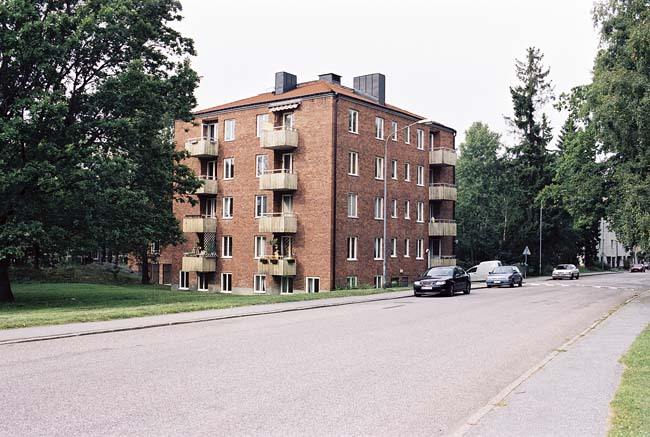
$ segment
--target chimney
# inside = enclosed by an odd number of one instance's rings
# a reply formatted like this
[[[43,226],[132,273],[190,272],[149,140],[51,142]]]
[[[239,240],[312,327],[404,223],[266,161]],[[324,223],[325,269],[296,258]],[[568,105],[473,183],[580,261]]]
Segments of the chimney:
[[[338,85],[341,85],[341,76],[333,73],[325,73],[327,74],[322,74],[318,76],[320,81],[321,80]]]
[[[377,102],[383,106],[385,103],[385,76],[380,73],[375,73],[362,76],[354,77],[353,83],[354,91]]]
[[[281,94],[289,91],[296,88],[297,84],[297,78],[295,75],[285,72],[277,72],[275,76],[275,94]]]

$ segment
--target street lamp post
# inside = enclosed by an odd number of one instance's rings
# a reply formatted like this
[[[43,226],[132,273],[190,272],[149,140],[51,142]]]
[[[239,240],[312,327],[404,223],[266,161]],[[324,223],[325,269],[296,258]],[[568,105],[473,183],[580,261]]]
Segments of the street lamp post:
[[[431,122],[428,118],[427,119],[419,120],[392,132],[390,135],[386,136],[384,143],[384,171],[383,178],[384,182],[383,187],[383,235],[382,246],[383,244],[382,253],[383,260],[382,271],[382,276],[383,288],[386,289],[387,261],[387,206],[388,202],[387,195],[387,189],[388,157],[388,142],[391,136],[397,136],[397,133],[410,127],[416,124]]]
[[[538,275],[541,276],[542,274],[542,217],[543,203],[543,199],[540,203],[540,207],[539,228],[539,271]]]

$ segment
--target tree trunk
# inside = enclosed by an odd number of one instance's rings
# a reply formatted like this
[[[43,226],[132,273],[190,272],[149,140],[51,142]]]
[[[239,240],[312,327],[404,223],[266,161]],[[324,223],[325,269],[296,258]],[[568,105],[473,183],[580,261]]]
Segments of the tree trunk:
[[[11,287],[9,276],[9,259],[0,259],[0,302],[14,302],[15,299],[12,292]]]
[[[40,251],[40,247],[37,243],[34,247],[34,256],[33,265],[35,270],[40,270],[40,259],[41,255]]]
[[[149,276],[148,253],[146,245],[141,251],[140,255],[141,261],[141,285],[149,285],[150,283]]]

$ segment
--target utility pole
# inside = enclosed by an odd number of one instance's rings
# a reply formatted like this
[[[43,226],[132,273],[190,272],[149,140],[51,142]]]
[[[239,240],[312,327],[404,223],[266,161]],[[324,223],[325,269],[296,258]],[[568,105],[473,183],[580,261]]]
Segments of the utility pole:
[[[541,201],[540,205],[539,226],[539,276],[543,275],[542,274],[542,219],[543,201]]]

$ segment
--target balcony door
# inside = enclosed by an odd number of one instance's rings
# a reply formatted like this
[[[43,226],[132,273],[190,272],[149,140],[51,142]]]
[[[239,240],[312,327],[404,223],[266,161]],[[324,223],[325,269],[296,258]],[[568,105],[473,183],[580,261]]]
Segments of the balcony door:
[[[293,153],[284,153],[286,154],[282,154],[282,168],[285,173],[293,173]]]
[[[212,217],[210,218],[216,217],[216,203],[217,199],[215,198],[204,198],[202,203],[203,207],[201,213],[203,215],[207,217]]]
[[[206,179],[212,180],[216,180],[216,161],[212,160],[214,161],[208,161],[206,167]]]
[[[293,242],[293,237],[291,236],[282,236],[281,238],[280,255],[283,257],[288,257],[293,255],[293,250],[292,246]]]
[[[429,255],[431,259],[437,259],[441,257],[441,242],[439,238],[430,238],[429,241]]]
[[[286,194],[282,195],[282,213],[285,214],[289,214],[293,213],[293,196],[290,194]]]
[[[218,124],[216,123],[207,123],[209,124],[204,124],[202,125],[203,129],[202,136],[206,138],[211,141],[215,141],[217,140],[218,130]]]
[[[286,129],[293,129],[294,125],[294,121],[293,112],[289,112],[284,114],[282,119],[283,121],[283,127]]]

